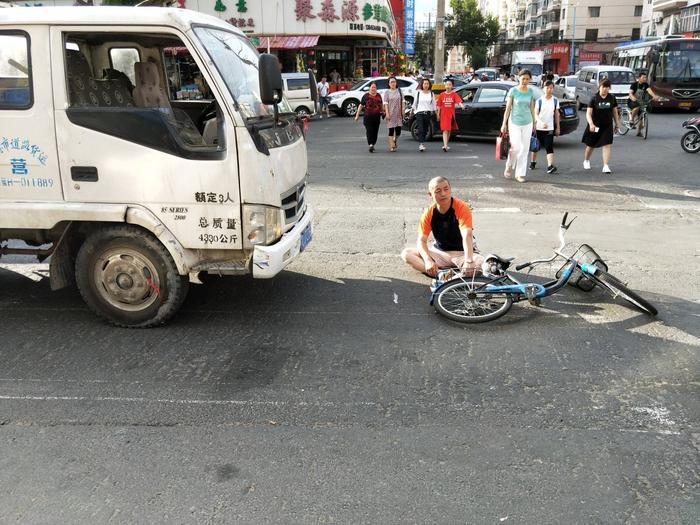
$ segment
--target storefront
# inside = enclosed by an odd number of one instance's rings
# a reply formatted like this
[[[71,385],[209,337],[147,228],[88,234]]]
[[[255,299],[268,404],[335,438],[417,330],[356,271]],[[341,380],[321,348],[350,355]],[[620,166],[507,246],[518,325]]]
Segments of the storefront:
[[[241,29],[261,51],[269,52],[278,56],[283,72],[304,71],[308,68],[314,69],[318,77],[337,71],[343,81],[400,67],[403,58],[393,50],[397,40],[397,29],[389,0],[183,0],[187,8],[216,16]]]
[[[554,43],[535,49],[544,51],[544,62],[543,67],[545,71],[551,71],[558,75],[563,75],[567,73],[569,69],[569,52],[570,48],[568,43]]]

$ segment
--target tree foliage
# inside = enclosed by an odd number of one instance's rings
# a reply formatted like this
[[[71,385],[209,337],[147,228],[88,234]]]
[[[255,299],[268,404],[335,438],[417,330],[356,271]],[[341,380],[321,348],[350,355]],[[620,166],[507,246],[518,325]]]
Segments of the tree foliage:
[[[497,18],[490,15],[486,16],[480,11],[476,0],[449,0],[453,13],[447,16],[446,38],[448,46],[464,46],[468,54],[472,54],[480,48],[485,49],[497,41],[500,29]]]

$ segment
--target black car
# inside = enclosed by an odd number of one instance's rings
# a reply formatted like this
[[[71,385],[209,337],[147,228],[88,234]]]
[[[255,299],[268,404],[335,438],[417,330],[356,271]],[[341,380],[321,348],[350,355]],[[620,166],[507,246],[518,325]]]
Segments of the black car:
[[[499,134],[506,105],[506,97],[509,90],[517,84],[513,82],[501,81],[493,82],[480,82],[468,84],[455,89],[463,101],[464,109],[456,108],[456,120],[459,129],[452,135],[476,137],[495,137]],[[579,122],[579,118],[574,101],[559,100],[560,124],[560,135],[569,134],[577,129]],[[414,139],[418,141],[417,130],[417,123],[414,116],[407,110],[404,116],[403,129],[410,131]],[[439,124],[435,116],[431,123],[430,137],[440,134]],[[535,91],[537,99],[543,94],[542,90],[534,85],[529,87]]]

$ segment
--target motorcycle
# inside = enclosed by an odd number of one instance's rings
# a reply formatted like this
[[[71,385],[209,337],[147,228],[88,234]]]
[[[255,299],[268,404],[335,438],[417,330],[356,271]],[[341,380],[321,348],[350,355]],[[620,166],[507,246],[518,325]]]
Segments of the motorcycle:
[[[683,150],[689,153],[697,153],[700,149],[700,117],[695,117],[684,122],[683,122],[682,126],[689,129],[681,138],[681,145]]]

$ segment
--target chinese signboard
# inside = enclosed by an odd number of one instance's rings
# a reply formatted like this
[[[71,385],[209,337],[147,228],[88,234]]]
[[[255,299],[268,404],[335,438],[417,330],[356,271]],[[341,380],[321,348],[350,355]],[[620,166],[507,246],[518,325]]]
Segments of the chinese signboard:
[[[393,42],[395,29],[395,23],[388,0],[198,0],[182,0],[186,7],[215,16],[230,23],[248,34],[281,36],[288,35],[351,35],[355,36],[386,39]],[[411,6],[409,17],[413,20],[415,0],[406,0]],[[409,29],[413,31],[412,21]],[[412,34],[409,41],[413,42]]]
[[[404,53],[413,55],[415,52],[414,46],[415,42],[415,31],[414,27],[415,9],[415,0],[405,0],[404,5],[404,33],[403,37],[404,45]]]

